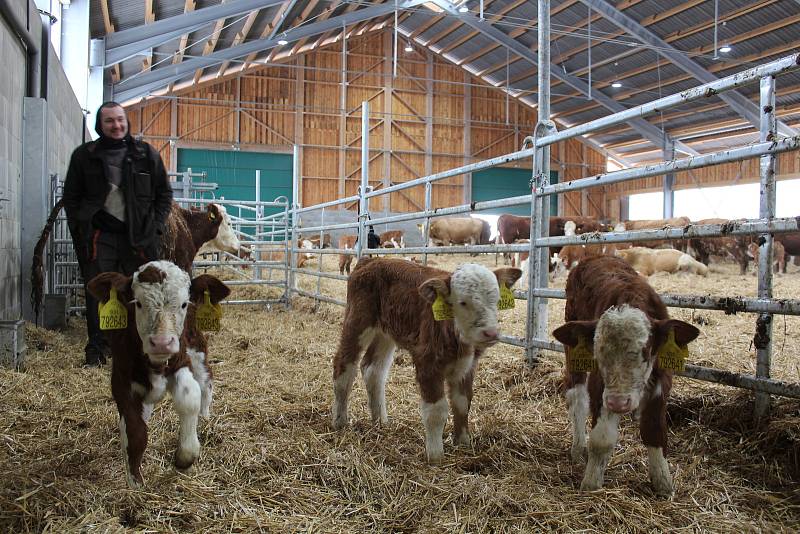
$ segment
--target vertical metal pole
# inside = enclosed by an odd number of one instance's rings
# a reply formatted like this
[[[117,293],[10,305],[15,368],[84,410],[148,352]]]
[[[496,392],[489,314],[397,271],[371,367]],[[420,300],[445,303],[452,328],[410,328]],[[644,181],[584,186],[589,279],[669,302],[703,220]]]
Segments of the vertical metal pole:
[[[674,190],[675,172],[664,175],[663,184],[663,218],[672,218],[674,215]],[[663,153],[664,161],[670,161],[674,160],[675,156],[674,141],[665,138]]]
[[[592,9],[591,5],[588,5],[587,30],[587,57],[588,79],[588,91],[587,100],[592,100],[592,48],[591,33],[592,13]],[[585,216],[585,213],[581,214]]]
[[[260,241],[264,240],[264,236],[260,235],[263,231],[260,223],[261,215],[261,206],[259,205],[260,199],[260,170],[255,170],[255,197],[256,205],[255,210],[255,215],[257,222],[255,229],[255,240]],[[261,267],[257,264],[254,268],[254,276],[256,280],[261,280]],[[261,258],[260,251],[256,256],[256,261],[260,262]]]
[[[719,4],[718,0],[714,0],[714,32],[713,39],[714,53],[712,59],[719,59],[718,44],[718,22],[719,8]]]
[[[427,248],[429,243],[430,221],[430,217],[426,216],[424,224],[423,236],[423,245],[427,250],[423,254],[423,265],[427,265],[428,257]],[[425,209],[426,213],[431,212],[432,198],[432,182],[425,182]]]
[[[548,274],[549,248],[545,247],[538,249],[534,247],[536,240],[549,234],[549,198],[536,195],[536,190],[549,184],[550,158],[550,147],[536,148],[533,164],[533,173],[531,215],[531,228],[529,258],[528,321],[526,325],[526,359],[529,366],[535,366],[540,359],[541,351],[532,346],[534,339],[547,339],[548,320],[546,299],[531,296],[535,288],[547,288]],[[534,137],[536,145],[539,138],[552,132],[556,129],[550,119],[550,0],[538,0],[538,121]]]
[[[768,76],[761,79],[760,88],[760,107],[761,111],[760,132],[760,139],[762,143],[776,140],[775,91],[775,77]],[[770,377],[770,371],[772,348],[772,315],[768,313],[760,313],[757,320],[754,341],[757,352],[756,376],[766,378]],[[760,157],[760,203],[759,218],[770,219],[774,218],[776,201],[775,188],[775,168],[776,158],[772,153]],[[769,234],[764,234],[759,237],[758,298],[772,298],[772,270],[773,236]],[[757,421],[763,420],[769,414],[770,404],[770,395],[760,392],[756,393],[754,415]]]
[[[190,188],[191,180],[191,168],[187,168],[183,175],[182,179],[183,193],[183,197],[188,200],[189,197]]]
[[[362,130],[361,169],[361,184],[359,190],[358,240],[356,246],[356,251],[358,260],[362,257],[362,251],[365,247],[366,239],[366,220],[368,213],[368,200],[365,196],[368,191],[369,185],[369,102],[365,101],[362,104]]]
[[[292,194],[291,233],[291,240],[287,245],[287,258],[290,258],[290,263],[291,269],[289,275],[287,295],[290,304],[291,299],[291,293],[296,287],[296,255],[293,250],[297,245],[297,237],[299,225],[299,216],[296,211],[300,208],[298,198],[300,174],[299,163],[299,147],[295,144],[293,147],[293,185]]]

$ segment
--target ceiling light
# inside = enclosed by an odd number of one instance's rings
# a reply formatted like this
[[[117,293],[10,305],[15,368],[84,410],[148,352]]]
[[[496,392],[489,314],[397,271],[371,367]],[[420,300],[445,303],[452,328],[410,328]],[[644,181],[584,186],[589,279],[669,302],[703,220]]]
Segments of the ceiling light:
[[[459,7],[458,10],[460,13],[467,13],[469,10],[467,6],[465,5],[463,5]]]
[[[613,82],[611,85],[612,88],[620,88],[622,87],[622,83],[620,82]]]
[[[411,44],[412,43],[407,43],[404,49],[405,52],[413,52],[413,48]]]
[[[719,48],[719,52],[722,53],[729,53],[732,49],[731,47],[727,45],[724,45]]]
[[[278,40],[278,44],[282,46],[288,44],[288,41],[286,39],[282,38]]]

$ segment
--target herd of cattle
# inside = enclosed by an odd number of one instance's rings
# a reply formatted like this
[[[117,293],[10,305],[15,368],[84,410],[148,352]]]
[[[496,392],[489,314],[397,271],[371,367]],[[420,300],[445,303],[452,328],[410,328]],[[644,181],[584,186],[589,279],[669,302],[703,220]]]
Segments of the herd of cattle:
[[[660,362],[663,354],[683,351],[700,334],[696,326],[670,318],[665,307],[643,275],[670,261],[705,274],[703,259],[725,249],[738,260],[734,250],[746,255],[747,244],[736,238],[720,238],[728,249],[693,239],[685,246],[700,254],[699,261],[676,248],[654,263],[642,263],[641,247],[587,254],[567,266],[565,323],[552,333],[566,348],[565,384],[568,413],[573,435],[570,457],[576,462],[587,461],[581,489],[592,490],[603,487],[605,471],[618,438],[618,426],[623,414],[634,414],[648,452],[648,474],[655,493],[668,496],[674,489],[665,454],[667,450],[666,406],[674,372]],[[517,267],[490,268],[466,262],[451,272],[400,259],[363,258],[348,278],[347,299],[341,336],[333,364],[332,426],[338,430],[348,424],[348,401],[359,366],[366,387],[369,411],[374,424],[387,423],[385,386],[397,346],[411,353],[418,383],[427,459],[434,464],[444,456],[443,431],[450,411],[453,416],[452,444],[466,446],[472,442],[468,421],[479,358],[498,341],[498,305],[524,273]],[[241,250],[226,213],[214,204],[203,210],[186,210],[174,205],[162,244],[162,260],[146,264],[131,276],[105,272],[89,282],[88,289],[103,304],[118,297],[128,316],[127,327],[108,331],[113,354],[111,389],[120,415],[119,426],[128,483],[132,488],[143,484],[141,465],[147,442],[147,422],[156,404],[169,390],[180,420],[179,440],[174,462],[179,469],[191,466],[199,458],[198,417],[209,415],[213,389],[207,341],[196,319],[203,307],[215,308],[231,291],[217,278],[204,274],[191,279],[191,260],[206,243],[230,251]],[[430,239],[437,244],[483,243],[489,240],[485,224],[475,219],[437,219],[430,226]],[[608,230],[593,218],[553,218],[550,222],[550,235]],[[498,242],[511,243],[530,238],[530,219],[503,216]],[[403,247],[403,234],[382,235],[381,244]],[[785,254],[798,254],[792,239],[784,238]],[[586,446],[586,419],[591,413],[592,429]],[[662,227],[670,222],[647,221],[644,227]],[[625,228],[642,227],[639,223],[625,223]]]

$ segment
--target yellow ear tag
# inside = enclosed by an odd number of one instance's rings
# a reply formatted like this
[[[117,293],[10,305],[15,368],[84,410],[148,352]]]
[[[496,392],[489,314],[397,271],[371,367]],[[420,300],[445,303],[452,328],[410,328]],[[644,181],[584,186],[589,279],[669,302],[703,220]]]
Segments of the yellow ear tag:
[[[208,213],[208,217],[210,221],[214,221],[216,217],[213,211],[209,211]]]
[[[445,301],[443,296],[437,293],[437,297],[432,305],[433,316],[436,321],[441,321],[455,318],[454,317],[452,307]]]
[[[211,304],[209,290],[204,290],[204,302],[197,308],[196,315],[196,325],[199,330],[204,331],[220,331],[220,322],[222,314],[222,310],[220,304]]]
[[[579,341],[577,345],[573,347],[567,347],[567,367],[570,372],[590,372],[598,370],[596,361],[593,357],[592,347],[583,336],[579,336]]]
[[[658,364],[661,369],[676,371],[681,372],[685,370],[685,364],[689,354],[688,347],[681,347],[676,343],[674,329],[670,329],[667,339],[657,350]]]
[[[115,289],[111,287],[109,299],[106,303],[99,303],[98,307],[100,330],[114,330],[127,328],[127,319],[128,319],[126,307],[117,299],[117,293]]]
[[[501,310],[511,309],[515,307],[515,300],[514,295],[510,288],[505,284],[500,284],[500,298],[498,304],[498,309]]]

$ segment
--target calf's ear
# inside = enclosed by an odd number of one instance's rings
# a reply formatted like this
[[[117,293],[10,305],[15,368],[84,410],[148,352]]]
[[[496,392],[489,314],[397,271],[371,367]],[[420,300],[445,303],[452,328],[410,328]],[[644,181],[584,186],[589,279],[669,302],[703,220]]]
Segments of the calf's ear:
[[[190,298],[193,303],[201,303],[205,290],[209,291],[211,303],[216,304],[228,296],[231,291],[225,284],[213,276],[204,274],[197,277],[191,281],[190,292]]]
[[[521,277],[522,273],[521,269],[515,268],[502,268],[494,271],[496,277],[499,285],[505,285],[510,288]]]
[[[670,330],[674,330],[675,336],[675,342],[680,346],[686,346],[699,336],[700,330],[693,325],[677,319],[655,320],[653,324],[654,336],[654,346],[657,348],[666,340]]]
[[[585,339],[591,344],[593,341],[597,320],[591,321],[570,321],[559,327],[553,331],[553,336],[564,345],[571,347],[577,346],[581,337]]]
[[[213,223],[211,224],[217,225],[221,224],[222,220],[222,216],[220,211],[217,205],[213,203],[209,203],[207,207],[207,213],[208,219]]]
[[[98,275],[91,280],[87,285],[88,291],[99,301],[104,303],[108,301],[110,297],[110,291],[112,287],[117,291],[119,300],[124,304],[133,299],[133,296],[131,287],[132,277],[128,277],[116,272],[106,272]]]
[[[432,278],[425,281],[418,289],[419,293],[427,302],[432,303],[434,302],[439,294],[446,298],[450,293],[450,277],[446,278]]]

